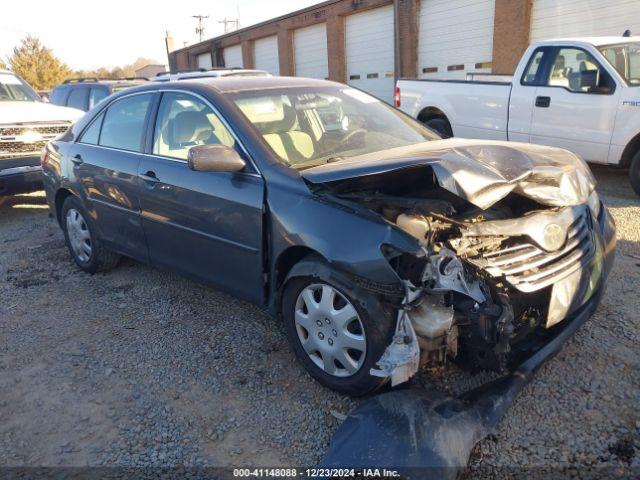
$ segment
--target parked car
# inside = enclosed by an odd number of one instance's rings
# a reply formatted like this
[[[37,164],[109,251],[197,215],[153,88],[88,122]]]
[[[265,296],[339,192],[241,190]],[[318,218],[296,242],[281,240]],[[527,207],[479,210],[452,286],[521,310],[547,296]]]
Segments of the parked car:
[[[175,73],[166,72],[157,74],[154,78],[154,81],[163,82],[197,78],[210,78],[232,76],[270,76],[272,75],[263,70],[221,67],[223,68],[218,68],[208,69],[202,68],[179,71]]]
[[[597,305],[613,259],[615,240],[613,221],[594,190],[595,182],[586,164],[569,151],[542,146],[475,140],[443,140],[409,116],[359,90],[329,81],[279,77],[222,77],[149,84],[114,94],[43,151],[45,186],[49,207],[63,230],[71,254],[79,267],[89,273],[115,268],[121,255],[176,271],[214,285],[282,317],[293,349],[308,372],[325,386],[351,394],[363,394],[390,380],[393,385],[405,381],[417,371],[420,361],[442,362],[448,355],[476,368],[504,368],[543,339],[579,318],[582,322]]]
[[[90,78],[78,78],[65,80],[63,84],[54,87],[49,96],[49,101],[54,104],[80,109],[86,112],[92,108],[105,98],[114,93],[149,81],[146,77],[131,77],[123,79],[109,80],[92,77]]]
[[[401,80],[397,84],[397,106],[446,137],[450,136],[528,142],[565,148],[580,155],[589,162],[616,165],[628,168],[631,184],[640,196],[640,37],[631,37],[609,37],[550,40],[532,44],[524,54],[511,81]]]
[[[0,195],[10,195],[38,190],[42,188],[40,153],[46,142],[65,132],[72,123],[84,113],[74,109],[55,106],[44,102],[40,96],[19,76],[9,71],[0,70]]]

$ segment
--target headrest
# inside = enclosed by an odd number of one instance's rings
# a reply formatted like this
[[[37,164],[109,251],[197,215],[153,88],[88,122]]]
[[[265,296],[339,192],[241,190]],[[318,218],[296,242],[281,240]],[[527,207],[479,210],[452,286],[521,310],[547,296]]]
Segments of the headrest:
[[[257,99],[238,100],[238,105],[241,110],[258,129],[262,134],[279,133],[290,131],[294,128],[297,119],[295,111],[291,106],[283,102],[282,97],[278,96],[272,97],[264,97]]]
[[[209,121],[203,112],[195,111],[184,111],[177,114],[169,123],[169,130],[171,138],[169,140],[169,144],[179,144],[190,143],[205,139],[209,137],[214,129],[213,125]]]

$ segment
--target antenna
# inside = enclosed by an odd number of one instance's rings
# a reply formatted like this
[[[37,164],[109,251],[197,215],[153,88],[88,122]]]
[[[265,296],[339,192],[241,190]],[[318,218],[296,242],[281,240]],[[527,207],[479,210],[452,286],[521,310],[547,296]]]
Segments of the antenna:
[[[199,36],[199,41],[202,42],[204,32],[205,28],[203,26],[202,21],[209,18],[209,16],[197,15],[193,15],[192,18],[196,18],[198,21],[198,25],[195,30],[196,32]]]

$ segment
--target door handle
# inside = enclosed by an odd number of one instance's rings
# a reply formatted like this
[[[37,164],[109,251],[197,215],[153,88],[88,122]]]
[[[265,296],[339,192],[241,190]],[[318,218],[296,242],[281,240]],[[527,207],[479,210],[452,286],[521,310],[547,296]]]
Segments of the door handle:
[[[547,108],[549,107],[551,102],[551,98],[547,96],[537,96],[535,102],[535,106],[538,107],[543,108]]]
[[[138,177],[144,181],[151,184],[155,184],[161,181],[158,179],[153,171],[148,171],[144,174],[139,174]]]
[[[76,154],[71,158],[71,162],[75,164],[76,165],[80,165],[84,162],[81,155],[80,154]]]

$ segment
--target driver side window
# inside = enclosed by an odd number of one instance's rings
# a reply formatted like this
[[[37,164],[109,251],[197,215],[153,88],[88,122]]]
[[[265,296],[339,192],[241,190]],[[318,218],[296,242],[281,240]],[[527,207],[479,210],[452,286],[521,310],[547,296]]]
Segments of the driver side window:
[[[163,94],[156,121],[154,136],[153,153],[157,155],[186,160],[190,148],[197,145],[203,145],[222,144],[234,148],[235,140],[216,114],[206,103],[199,99],[187,94],[169,92]]]
[[[563,87],[573,92],[586,93],[609,93],[612,89],[611,78],[593,57],[592,55],[583,50],[575,48],[560,48],[551,67],[547,81],[547,86],[556,86]]]

